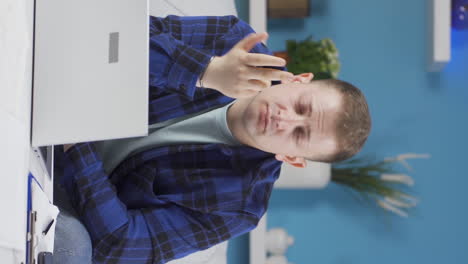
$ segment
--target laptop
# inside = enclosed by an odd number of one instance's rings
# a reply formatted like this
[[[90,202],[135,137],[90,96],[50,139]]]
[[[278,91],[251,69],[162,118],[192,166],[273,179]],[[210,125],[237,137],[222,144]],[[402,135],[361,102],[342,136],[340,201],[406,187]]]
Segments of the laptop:
[[[121,138],[144,136],[148,134],[149,44],[149,0],[36,0],[34,32],[31,143],[32,147],[74,143]]]

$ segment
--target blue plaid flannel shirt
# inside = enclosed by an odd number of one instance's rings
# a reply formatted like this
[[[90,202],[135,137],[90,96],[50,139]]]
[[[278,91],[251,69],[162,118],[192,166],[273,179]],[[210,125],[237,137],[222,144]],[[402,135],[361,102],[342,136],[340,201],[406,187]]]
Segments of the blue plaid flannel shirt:
[[[61,162],[64,166],[62,181],[73,205],[89,233],[93,244],[93,263],[163,263],[209,247],[252,230],[266,211],[273,184],[279,175],[281,164],[273,155],[247,146],[230,146],[223,144],[193,144],[159,147],[128,157],[109,176],[104,172],[101,161],[92,142],[75,144],[65,153],[58,154],[57,162]],[[196,87],[196,79],[206,67],[211,56],[225,54],[240,40],[253,31],[249,25],[233,16],[215,17],[185,17],[169,16],[164,18],[150,17],[150,83],[149,124],[197,112],[211,106],[225,104],[233,100],[214,90]],[[271,54],[264,44],[258,44],[251,52]]]

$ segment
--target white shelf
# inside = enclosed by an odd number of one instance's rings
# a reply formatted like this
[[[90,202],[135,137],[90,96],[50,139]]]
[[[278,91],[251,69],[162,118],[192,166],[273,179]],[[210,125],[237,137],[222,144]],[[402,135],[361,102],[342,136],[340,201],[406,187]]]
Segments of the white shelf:
[[[268,31],[267,30],[267,5],[266,0],[250,0],[249,3],[249,23],[254,30],[254,31],[259,33]]]
[[[266,251],[265,240],[267,228],[266,220],[268,215],[265,213],[259,222],[256,228],[249,233],[249,253],[250,251],[249,262],[251,264],[264,264],[266,260]]]
[[[451,27],[451,0],[430,0],[428,7],[429,11],[428,12],[428,43],[429,45],[428,52],[429,50],[427,70],[433,72],[437,71],[441,71],[450,60],[451,56],[451,41],[450,37]]]

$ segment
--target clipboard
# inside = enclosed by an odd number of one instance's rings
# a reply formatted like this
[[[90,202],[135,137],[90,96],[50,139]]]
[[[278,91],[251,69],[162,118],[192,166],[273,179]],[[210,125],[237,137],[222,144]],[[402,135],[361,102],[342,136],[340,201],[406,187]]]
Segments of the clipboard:
[[[26,258],[26,264],[36,264],[38,255],[41,252],[53,252],[54,244],[55,227],[59,211],[57,207],[51,203],[47,196],[44,192],[41,185],[33,175],[29,172],[28,179],[27,220]]]

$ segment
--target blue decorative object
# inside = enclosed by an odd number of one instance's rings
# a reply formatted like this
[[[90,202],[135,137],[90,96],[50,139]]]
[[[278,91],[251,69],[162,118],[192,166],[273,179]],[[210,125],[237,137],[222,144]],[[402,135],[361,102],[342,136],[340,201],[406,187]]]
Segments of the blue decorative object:
[[[452,3],[452,24],[453,28],[458,29],[468,29],[468,0],[453,0]]]

